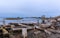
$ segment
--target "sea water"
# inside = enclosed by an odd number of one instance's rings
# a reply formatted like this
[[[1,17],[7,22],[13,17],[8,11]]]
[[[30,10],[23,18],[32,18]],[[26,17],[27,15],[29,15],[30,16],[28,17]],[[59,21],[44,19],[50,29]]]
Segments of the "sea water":
[[[37,23],[38,21],[38,19],[30,18],[23,18],[25,19],[17,20],[4,20],[5,22],[5,24],[12,23]],[[0,25],[4,24],[3,23],[3,18],[0,18]],[[41,19],[39,19],[40,24],[41,23]]]

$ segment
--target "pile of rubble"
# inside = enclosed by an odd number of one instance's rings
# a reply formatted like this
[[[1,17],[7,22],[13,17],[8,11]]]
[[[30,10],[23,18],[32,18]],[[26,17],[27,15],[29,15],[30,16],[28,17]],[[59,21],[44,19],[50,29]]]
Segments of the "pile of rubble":
[[[19,33],[14,35],[13,34],[11,35],[15,36],[10,38],[19,38],[17,37],[22,38],[60,38],[60,17],[56,17],[52,18],[47,18],[49,19],[43,18],[41,23],[34,24],[36,23],[32,24],[23,24],[25,23],[18,24],[14,23],[10,23],[10,25],[5,26],[1,26],[4,27],[0,29],[4,31],[4,33],[6,33],[4,36],[8,33],[8,34],[10,37],[10,32],[12,32],[18,30],[17,33],[19,30]],[[7,29],[10,28],[10,30]],[[21,30],[21,34],[20,32]],[[1,33],[1,35],[2,35],[2,34]],[[8,38],[9,38],[9,37],[8,37]]]
[[[40,26],[35,26],[35,31],[32,33],[30,33],[35,35],[34,38],[60,38],[60,18],[51,18],[53,19],[43,20],[44,21],[40,24],[38,25]],[[33,36],[32,34],[31,38]],[[37,31],[36,32],[36,30],[37,30]]]

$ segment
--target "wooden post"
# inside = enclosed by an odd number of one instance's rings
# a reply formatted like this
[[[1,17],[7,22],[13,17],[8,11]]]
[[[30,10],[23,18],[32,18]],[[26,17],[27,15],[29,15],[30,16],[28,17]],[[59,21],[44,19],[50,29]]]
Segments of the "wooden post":
[[[5,19],[3,19],[3,25],[5,25]]]
[[[27,36],[27,28],[22,28],[22,34],[23,38],[26,38]]]
[[[39,26],[39,18],[37,21],[37,25]]]

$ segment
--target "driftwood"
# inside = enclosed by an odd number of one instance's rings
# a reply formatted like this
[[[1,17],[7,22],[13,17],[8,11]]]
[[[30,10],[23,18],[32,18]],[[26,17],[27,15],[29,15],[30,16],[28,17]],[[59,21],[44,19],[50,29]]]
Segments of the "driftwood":
[[[52,26],[49,24],[41,24],[40,27],[45,28]]]
[[[51,33],[51,32],[45,29],[44,31],[50,35]]]
[[[58,18],[57,21],[60,21],[60,18]]]
[[[22,28],[22,34],[23,38],[26,38],[27,36],[27,28]]]
[[[53,22],[58,22],[54,19],[50,20],[51,24]]]
[[[21,24],[19,24],[19,26],[23,26],[27,28],[32,28],[32,27],[27,25]]]
[[[54,33],[60,33],[60,30],[48,29],[47,30]]]
[[[50,27],[44,24],[42,27],[38,28],[35,28],[41,30],[42,30],[50,35],[50,34],[55,33],[60,33],[60,30],[56,30],[54,26],[52,26],[49,28]],[[38,27],[39,27],[39,26],[38,25]]]

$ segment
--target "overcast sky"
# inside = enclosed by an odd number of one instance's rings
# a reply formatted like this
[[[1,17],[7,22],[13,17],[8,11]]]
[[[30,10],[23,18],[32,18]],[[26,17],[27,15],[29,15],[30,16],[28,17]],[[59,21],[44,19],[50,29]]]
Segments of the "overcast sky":
[[[0,17],[30,17],[32,16],[36,17],[34,16],[38,17],[44,15],[46,15],[48,17],[52,16],[56,16],[60,15],[60,0],[0,0]]]

